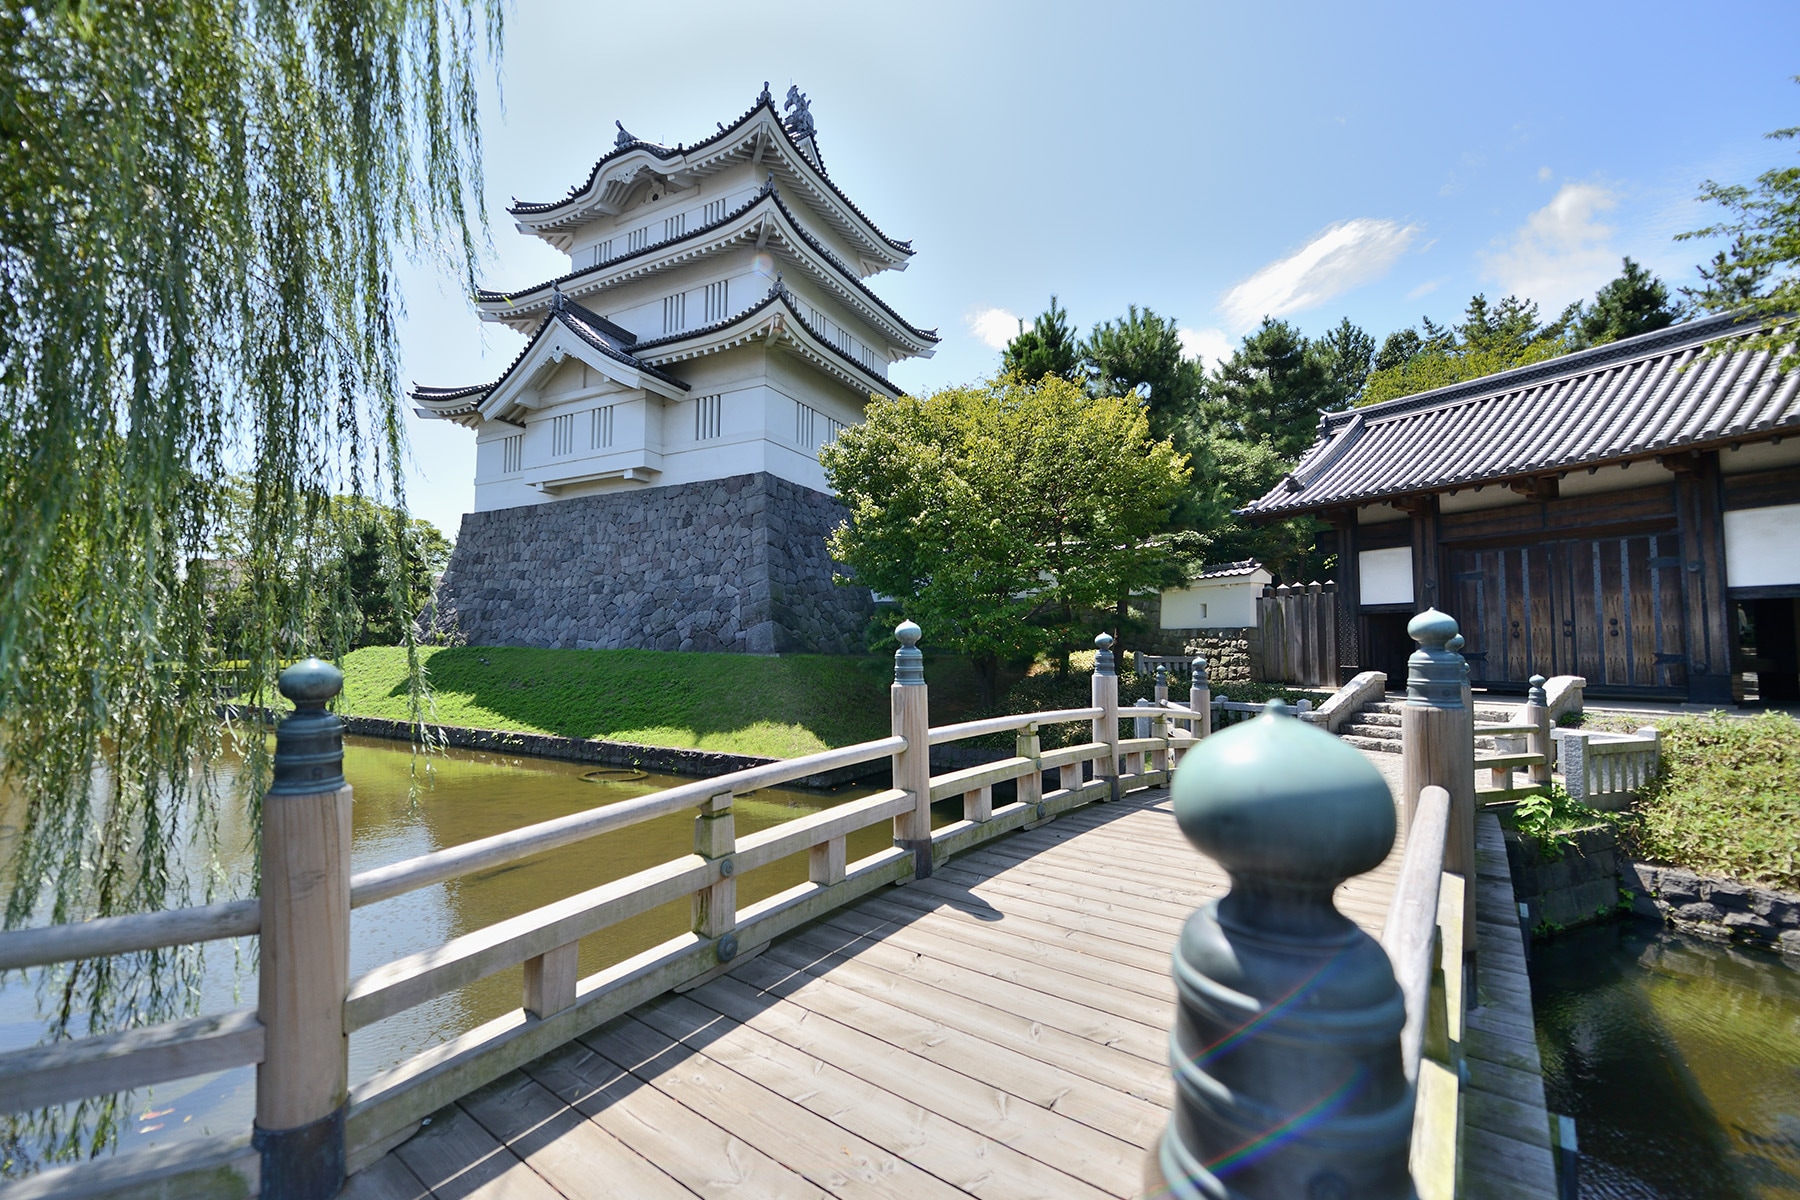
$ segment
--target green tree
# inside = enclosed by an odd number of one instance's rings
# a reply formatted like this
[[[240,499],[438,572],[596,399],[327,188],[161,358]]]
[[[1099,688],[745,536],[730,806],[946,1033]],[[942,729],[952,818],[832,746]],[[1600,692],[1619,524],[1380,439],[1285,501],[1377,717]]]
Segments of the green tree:
[[[1671,304],[1668,286],[1628,256],[1623,259],[1621,274],[1598,291],[1592,306],[1576,308],[1570,315],[1571,349],[1587,348],[1667,327],[1680,318],[1680,308]]]
[[[1319,410],[1341,408],[1347,402],[1327,354],[1291,323],[1267,317],[1207,381],[1201,424],[1207,435],[1245,442],[1267,441],[1278,458],[1292,462],[1315,440]]]
[[[865,423],[847,429],[821,453],[827,476],[851,515],[830,541],[833,557],[851,570],[857,583],[894,598],[925,629],[927,643],[970,656],[976,667],[984,705],[994,703],[999,665],[1065,646],[1130,595],[1178,575],[1183,556],[1199,553],[1199,538],[1166,533],[1168,513],[1189,482],[1186,459],[1169,441],[1152,439],[1143,406],[1132,396],[1095,396],[1053,374],[1030,384],[1013,379],[872,403]]]
[[[1373,337],[1345,317],[1318,342],[1334,385],[1335,397],[1319,406],[1334,409],[1356,401],[1372,369],[1376,353],[1376,345]]]
[[[1027,328],[1022,326],[1017,336],[1003,350],[1002,371],[1026,382],[1034,382],[1047,375],[1076,381],[1082,374],[1082,347],[1056,297],[1052,294],[1048,308]]]
[[[215,828],[204,771],[221,746],[212,682],[220,662],[246,660],[260,699],[282,661],[323,646],[335,597],[318,586],[333,492],[362,491],[398,506],[404,435],[397,362],[396,254],[434,256],[471,286],[480,225],[469,214],[481,195],[476,70],[483,43],[497,50],[501,10],[488,0],[340,0],[332,5],[221,4],[195,0],[90,0],[0,7],[0,513],[0,767],[21,811],[8,862],[8,921],[96,917],[204,899],[213,883],[183,870],[185,841]],[[94,1030],[161,1018],[192,995],[198,959],[189,951],[81,963],[48,1003],[60,1031],[81,1020]],[[217,645],[208,619],[217,573],[189,566],[216,557],[232,464],[252,463],[245,554],[234,564],[255,599],[232,646]],[[62,1154],[95,1153],[117,1129],[106,1115],[64,1141]],[[253,806],[260,781],[254,769],[242,780]],[[261,735],[246,742],[254,763],[264,753]]]
[[[1569,325],[1581,309],[1574,305],[1554,322],[1543,322],[1537,303],[1509,296],[1494,305],[1479,293],[1471,298],[1460,324],[1446,329],[1425,317],[1421,330],[1405,330],[1388,338],[1356,403],[1369,404],[1428,391],[1554,357],[1570,350]],[[1412,354],[1401,357],[1408,348]]]
[[[1766,171],[1751,185],[1725,185],[1709,180],[1702,185],[1699,198],[1726,209],[1727,218],[1706,227],[1678,235],[1678,240],[1732,236],[1730,248],[1714,258],[1711,270],[1700,269],[1705,285],[1688,293],[1703,308],[1710,311],[1740,311],[1762,319],[1762,328],[1753,336],[1732,346],[1780,353],[1800,346],[1800,262],[1800,167],[1790,166]],[[1769,132],[1767,138],[1786,141],[1800,138],[1800,125]],[[1800,361],[1800,354],[1788,353],[1781,361],[1781,371],[1793,370]]]
[[[1176,320],[1161,318],[1147,307],[1141,310],[1134,303],[1123,318],[1098,324],[1081,348],[1091,386],[1098,395],[1138,395],[1146,406],[1152,438],[1173,440],[1183,446],[1205,384],[1204,371],[1199,362],[1184,357]]]

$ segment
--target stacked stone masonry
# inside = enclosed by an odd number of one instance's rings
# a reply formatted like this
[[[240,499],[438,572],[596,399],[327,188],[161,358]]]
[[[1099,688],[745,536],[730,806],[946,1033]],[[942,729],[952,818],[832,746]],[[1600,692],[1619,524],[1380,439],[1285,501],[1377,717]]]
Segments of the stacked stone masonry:
[[[586,649],[626,648],[761,653],[860,653],[866,649],[865,634],[874,605],[868,589],[836,585],[824,539],[847,515],[833,498],[764,472],[704,482],[599,495],[466,514],[436,601],[444,619],[467,644]]]

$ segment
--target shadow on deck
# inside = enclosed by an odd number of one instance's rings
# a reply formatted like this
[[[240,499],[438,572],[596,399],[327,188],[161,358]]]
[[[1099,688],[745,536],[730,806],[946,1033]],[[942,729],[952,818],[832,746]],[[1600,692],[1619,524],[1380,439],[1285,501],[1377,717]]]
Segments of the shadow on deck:
[[[424,1130],[350,1181],[349,1200],[644,1197],[1125,1197],[1139,1193],[1145,1155],[1166,1124],[1170,1087],[1166,1052],[1174,1005],[1168,959],[1182,923],[1199,903],[1226,890],[1225,874],[1189,846],[1176,829],[1163,788],[1083,809],[952,859],[929,878],[878,892],[783,937],[721,978],[640,1007],[440,1111]],[[1339,909],[1377,934],[1395,881],[1401,846],[1380,867],[1340,888]]]

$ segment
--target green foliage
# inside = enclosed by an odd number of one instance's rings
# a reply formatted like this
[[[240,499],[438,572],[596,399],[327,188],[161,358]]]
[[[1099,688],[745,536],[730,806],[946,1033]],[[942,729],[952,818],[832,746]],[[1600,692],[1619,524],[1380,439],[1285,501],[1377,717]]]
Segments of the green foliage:
[[[1334,401],[1354,402],[1359,395],[1373,367],[1376,351],[1375,338],[1346,318],[1319,340],[1318,345],[1333,383]]]
[[[1168,441],[1152,441],[1142,406],[1134,397],[1091,396],[1068,380],[1048,375],[1032,385],[1010,380],[871,403],[865,423],[846,430],[820,455],[831,483],[851,515],[830,541],[833,558],[851,568],[858,582],[894,599],[925,631],[924,644],[966,655],[976,663],[990,700],[1001,662],[1031,659],[1040,649],[1079,641],[1100,611],[1117,608],[1131,593],[1163,583],[1201,545],[1197,539],[1166,534],[1167,515],[1189,481],[1186,461]]]
[[[1702,185],[1699,198],[1727,210],[1726,218],[1712,225],[1679,235],[1678,239],[1708,238],[1729,235],[1733,239],[1729,248],[1715,256],[1710,267],[1699,270],[1706,286],[1683,290],[1702,308],[1712,311],[1740,310],[1763,319],[1764,328],[1745,342],[1731,347],[1779,352],[1800,346],[1800,323],[1793,318],[1800,309],[1800,166],[1767,170],[1752,185],[1727,185],[1709,180]],[[1777,141],[1800,139],[1800,126],[1774,130],[1766,136]],[[1783,371],[1794,369],[1800,357],[1789,353],[1780,364]]]
[[[1294,461],[1315,441],[1319,410],[1341,410],[1350,400],[1339,375],[1348,369],[1326,345],[1312,342],[1295,325],[1267,317],[1208,381],[1201,420],[1206,433],[1248,443],[1266,441],[1280,458]]]
[[[1667,286],[1628,256],[1623,259],[1621,274],[1598,291],[1591,307],[1579,307],[1570,315],[1571,349],[1582,349],[1661,329],[1673,324],[1681,316],[1680,307],[1671,304]]]
[[[1131,305],[1123,318],[1098,324],[1081,348],[1093,390],[1100,395],[1137,395],[1145,402],[1152,439],[1173,441],[1182,450],[1204,386],[1204,371],[1197,361],[1184,357],[1176,320],[1158,317],[1152,310]]]
[[[1056,296],[1052,294],[1048,308],[1027,328],[1022,328],[1002,352],[1002,372],[1030,384],[1049,374],[1072,381],[1079,379],[1084,371],[1081,344],[1068,322],[1066,310],[1060,307]]]
[[[199,0],[90,0],[0,7],[0,506],[0,706],[5,784],[21,797],[22,817],[9,847],[7,921],[72,920],[167,907],[207,896],[213,882],[187,876],[184,840],[214,837],[213,795],[236,797],[201,778],[221,739],[209,682],[219,661],[246,659],[261,694],[282,661],[327,644],[336,595],[318,584],[330,494],[351,490],[399,503],[397,465],[405,448],[397,362],[396,252],[436,255],[472,286],[477,237],[469,207],[481,194],[475,72],[482,25],[497,43],[500,11],[485,0],[341,0],[333,5],[217,4]],[[58,1033],[161,1020],[192,993],[198,959],[188,952],[81,963],[45,1003]],[[251,464],[246,550],[237,565],[255,598],[235,646],[218,645],[207,619],[232,468]],[[60,1155],[97,1153],[113,1136],[105,1113],[60,1144]],[[176,823],[190,803],[202,809],[189,826]]]
[[[1800,761],[1800,722],[1785,714],[1769,713],[1749,718],[1715,714],[1670,717],[1656,722],[1662,736],[1663,771],[1628,815],[1624,828],[1626,844],[1637,857],[1789,890],[1800,890]]]
[[[1387,338],[1357,404],[1370,404],[1427,391],[1548,359],[1568,351],[1567,321],[1577,310],[1575,306],[1557,322],[1543,323],[1536,303],[1510,296],[1492,306],[1481,293],[1471,298],[1461,323],[1446,329],[1425,318],[1421,330],[1404,330]]]
[[[1544,861],[1556,862],[1564,851],[1575,844],[1570,834],[1578,830],[1612,822],[1614,817],[1573,800],[1561,785],[1552,784],[1547,793],[1523,797],[1503,818],[1504,824],[1537,842]]]

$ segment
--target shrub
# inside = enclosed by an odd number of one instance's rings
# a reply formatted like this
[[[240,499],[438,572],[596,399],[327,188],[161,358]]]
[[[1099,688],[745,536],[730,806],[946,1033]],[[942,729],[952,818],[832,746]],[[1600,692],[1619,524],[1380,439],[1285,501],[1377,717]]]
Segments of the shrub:
[[[1776,712],[1743,719],[1717,712],[1701,716],[1678,716],[1656,723],[1662,733],[1663,769],[1623,824],[1626,847],[1636,857],[1791,890],[1800,890],[1800,721]]]

